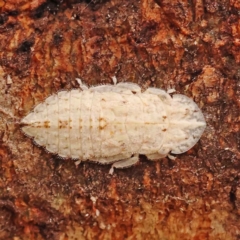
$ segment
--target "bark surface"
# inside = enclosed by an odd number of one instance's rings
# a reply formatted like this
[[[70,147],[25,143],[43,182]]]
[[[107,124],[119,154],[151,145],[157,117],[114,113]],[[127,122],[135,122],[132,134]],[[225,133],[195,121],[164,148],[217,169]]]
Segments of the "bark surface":
[[[133,0],[94,0],[90,1],[72,0],[55,1],[51,0],[12,0],[0,1],[0,239],[178,239],[204,239],[237,240],[240,236],[240,50],[240,4],[238,0],[143,0],[139,1]],[[112,175],[108,174],[110,166],[87,162],[76,165],[72,159],[60,159],[37,146],[21,132],[17,121],[24,116],[37,104],[41,102],[49,95],[63,89],[77,88],[78,84],[75,78],[79,77],[88,85],[111,83],[113,75],[120,81],[138,82],[145,90],[149,85],[166,89],[175,88],[177,92],[191,96],[202,110],[207,122],[207,128],[198,144],[186,153],[177,156],[175,160],[165,158],[155,162],[148,161],[143,155],[139,164],[128,169],[118,170]]]

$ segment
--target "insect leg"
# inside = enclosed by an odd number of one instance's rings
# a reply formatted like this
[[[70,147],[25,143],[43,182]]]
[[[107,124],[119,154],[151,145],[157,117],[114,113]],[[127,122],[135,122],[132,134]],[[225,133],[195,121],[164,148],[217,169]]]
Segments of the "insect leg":
[[[135,164],[139,161],[139,155],[135,155],[130,158],[124,159],[117,162],[113,163],[109,172],[109,174],[113,174],[114,170],[114,168],[125,168],[130,167]]]
[[[81,79],[79,78],[74,79],[77,81],[79,85],[82,90],[87,90],[88,89],[87,85],[83,84]]]
[[[146,155],[147,158],[152,161],[155,161],[159,159],[163,158],[167,156],[167,154],[155,153],[154,154],[150,154]]]
[[[121,89],[126,89],[131,91],[135,93],[140,93],[141,91],[141,89],[138,84],[133,83],[129,82],[121,82],[117,83],[117,79],[116,76],[113,76],[112,78],[114,86]]]
[[[116,85],[115,86],[116,88],[128,90],[133,91],[131,92],[135,94],[137,93],[141,93],[141,89],[138,84],[127,82],[121,82]]]

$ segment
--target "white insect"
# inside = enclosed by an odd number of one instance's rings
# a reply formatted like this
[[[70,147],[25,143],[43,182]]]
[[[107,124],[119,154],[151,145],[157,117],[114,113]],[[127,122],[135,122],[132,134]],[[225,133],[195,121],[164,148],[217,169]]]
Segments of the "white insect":
[[[20,121],[24,126],[22,129],[25,134],[33,139],[38,144],[44,147],[50,152],[59,155],[60,157],[78,159],[83,161],[90,160],[105,164],[109,164],[113,163],[110,172],[112,174],[114,168],[122,168],[131,166],[137,162],[140,154],[146,155],[149,160],[156,160],[167,156],[169,153],[178,154],[185,152],[195,145],[201,136],[204,130],[206,125],[204,117],[201,111],[195,103],[189,98],[183,95],[176,94],[171,97],[168,93],[163,90],[155,88],[149,88],[145,91],[141,93],[141,89],[137,84],[129,83],[120,83],[113,85],[105,85],[88,88],[81,83],[80,85],[82,89],[74,89],[70,91],[62,91],[50,96],[46,100],[35,107],[33,111]]]

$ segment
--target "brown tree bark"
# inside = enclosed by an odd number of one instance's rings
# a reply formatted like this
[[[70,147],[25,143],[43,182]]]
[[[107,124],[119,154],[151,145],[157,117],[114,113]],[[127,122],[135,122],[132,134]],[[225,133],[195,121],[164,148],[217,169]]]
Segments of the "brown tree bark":
[[[138,0],[109,1],[45,0],[12,0],[4,1],[0,0],[0,197],[0,239],[195,239],[239,239],[240,235],[240,41],[240,4],[238,0]],[[138,165],[127,169],[116,170],[113,176],[108,174],[109,166],[86,162],[76,166],[73,160],[60,159],[36,145],[28,138],[23,135],[16,121],[24,116],[38,103],[42,101],[48,96],[62,89],[78,88],[75,78],[79,77],[89,85],[111,83],[111,76],[116,76],[119,81],[136,82],[144,88],[153,86],[165,89],[174,88],[179,92],[192,97],[201,108],[207,121],[207,127],[200,141],[188,152],[177,156],[175,160],[165,158],[155,162],[149,162],[143,155]]]

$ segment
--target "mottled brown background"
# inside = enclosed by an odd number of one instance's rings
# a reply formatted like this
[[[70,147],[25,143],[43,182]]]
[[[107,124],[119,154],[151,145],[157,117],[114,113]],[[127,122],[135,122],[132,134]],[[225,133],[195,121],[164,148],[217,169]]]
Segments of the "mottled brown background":
[[[210,239],[229,240],[240,239],[240,4],[239,0],[97,0],[90,1],[69,0],[0,0],[0,184],[0,239],[40,239],[159,239],[163,240],[186,239]],[[164,89],[172,88],[193,98],[198,104],[206,117],[207,127],[201,139],[194,148],[172,160],[165,158],[155,162],[150,162],[142,155],[140,163],[130,169],[116,170],[113,176],[108,174],[109,167],[87,162],[76,167],[74,161],[60,159],[46,152],[23,135],[12,117],[21,118],[34,106],[51,94],[61,89],[70,89],[79,86],[74,78],[79,77],[89,85],[111,83],[111,76],[116,76],[118,80],[138,83],[144,88],[151,86],[160,87]]]

